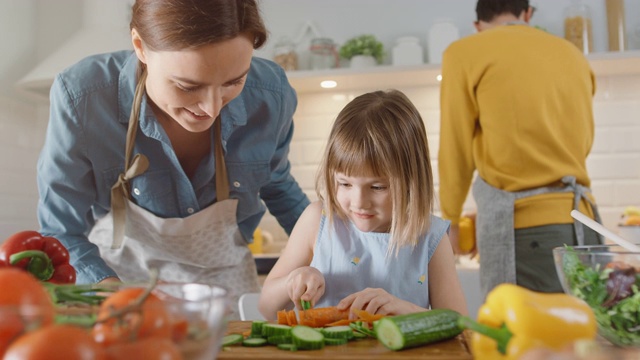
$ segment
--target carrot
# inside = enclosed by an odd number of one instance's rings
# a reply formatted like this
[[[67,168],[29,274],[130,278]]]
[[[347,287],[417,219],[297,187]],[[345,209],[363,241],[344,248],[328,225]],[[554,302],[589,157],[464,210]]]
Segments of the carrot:
[[[338,310],[337,307],[325,307],[321,308],[316,308],[305,310],[301,310],[299,313],[300,320],[299,323],[303,325],[314,327],[322,327],[326,325],[340,320],[344,320],[348,319],[349,314],[349,310]]]
[[[358,319],[351,319],[353,320],[346,319],[342,319],[344,320],[339,320],[335,322],[330,323],[325,325],[326,327],[341,326],[346,326],[355,321],[358,321]]]
[[[375,321],[380,319],[385,316],[384,315],[378,314],[371,314],[365,310],[353,310],[354,314],[362,321],[367,322],[371,324]]]
[[[287,317],[286,310],[279,310],[281,311],[277,311],[277,322],[278,324],[287,325]]]
[[[294,310],[290,310],[287,314],[287,322],[289,326],[293,326],[298,324],[296,316]]]

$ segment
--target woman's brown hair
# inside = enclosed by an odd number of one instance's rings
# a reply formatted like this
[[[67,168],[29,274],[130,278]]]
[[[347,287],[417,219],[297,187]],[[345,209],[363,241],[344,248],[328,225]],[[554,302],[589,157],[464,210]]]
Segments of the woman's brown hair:
[[[256,0],[136,0],[132,9],[131,29],[135,28],[147,47],[154,51],[173,51],[196,48],[205,45],[232,39],[242,34],[247,35],[253,39],[254,49],[261,47],[267,39],[267,33]]]
[[[433,180],[426,132],[423,121],[418,111],[408,98],[401,92],[396,90],[370,92],[356,97],[339,113],[330,133],[328,143],[319,170],[316,183],[316,189],[318,196],[323,202],[329,221],[333,221],[334,214],[346,220],[346,215],[341,210],[336,198],[337,185],[335,175],[340,172],[348,176],[375,176],[389,179],[393,208],[388,253],[397,252],[402,246],[415,246],[421,237],[428,231],[434,198]]]

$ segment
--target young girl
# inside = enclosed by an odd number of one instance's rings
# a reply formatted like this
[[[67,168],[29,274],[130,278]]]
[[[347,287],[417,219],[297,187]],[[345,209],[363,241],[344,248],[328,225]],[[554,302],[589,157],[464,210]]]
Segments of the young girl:
[[[300,300],[310,301],[315,307],[336,306],[341,309],[364,310],[374,314],[394,315],[423,311],[429,308],[448,308],[467,314],[465,299],[455,269],[453,252],[447,236],[449,223],[431,214],[433,202],[433,180],[426,134],[423,122],[417,110],[402,92],[391,90],[368,93],[355,98],[339,114],[333,126],[317,178],[316,189],[320,200],[309,205],[295,225],[285,249],[264,283],[259,306],[261,313],[269,320],[275,319],[276,311],[295,306],[300,309]]]

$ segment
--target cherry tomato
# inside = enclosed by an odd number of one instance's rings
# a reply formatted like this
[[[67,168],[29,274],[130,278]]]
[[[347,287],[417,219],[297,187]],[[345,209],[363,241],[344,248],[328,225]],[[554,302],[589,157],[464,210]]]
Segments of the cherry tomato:
[[[101,305],[98,313],[97,322],[92,331],[95,341],[106,346],[114,344],[152,336],[171,339],[172,333],[172,325],[170,316],[162,300],[150,293],[141,306],[120,316],[114,316],[115,312],[119,311],[135,302],[146,290],[142,288],[126,288],[117,291],[107,298]]]
[[[76,326],[65,324],[59,325],[50,325],[24,335],[13,342],[8,349],[3,360],[102,360],[106,359],[106,351],[98,344],[93,339],[90,333],[86,330]]]
[[[157,360],[182,360],[183,357],[176,345],[170,339],[159,337],[148,337],[134,342],[117,343],[106,348],[107,355],[107,359],[111,360],[132,359]]]

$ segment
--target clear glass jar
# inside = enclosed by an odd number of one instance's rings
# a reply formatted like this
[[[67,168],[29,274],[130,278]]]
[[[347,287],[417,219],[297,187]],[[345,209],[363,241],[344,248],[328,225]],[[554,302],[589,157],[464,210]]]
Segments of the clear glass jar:
[[[578,47],[584,54],[590,54],[593,50],[593,39],[591,15],[590,8],[580,1],[575,1],[565,9],[564,32],[565,38]]]
[[[311,40],[310,51],[311,55],[310,60],[310,69],[317,70],[337,68],[339,65],[339,56],[335,44],[332,39],[326,38],[315,38]]]
[[[295,44],[288,38],[282,38],[274,45],[274,61],[282,67],[286,71],[298,70],[298,56],[295,50]]]

